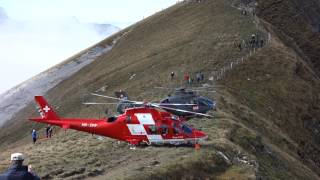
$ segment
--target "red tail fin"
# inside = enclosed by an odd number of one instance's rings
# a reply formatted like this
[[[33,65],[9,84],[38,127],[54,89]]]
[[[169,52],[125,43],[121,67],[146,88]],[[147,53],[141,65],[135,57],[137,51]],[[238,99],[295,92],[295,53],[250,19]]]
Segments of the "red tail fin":
[[[39,106],[39,112],[43,120],[44,119],[51,119],[49,120],[59,119],[58,115],[54,112],[53,108],[49,105],[43,96],[35,96],[35,101],[39,104],[40,108]]]

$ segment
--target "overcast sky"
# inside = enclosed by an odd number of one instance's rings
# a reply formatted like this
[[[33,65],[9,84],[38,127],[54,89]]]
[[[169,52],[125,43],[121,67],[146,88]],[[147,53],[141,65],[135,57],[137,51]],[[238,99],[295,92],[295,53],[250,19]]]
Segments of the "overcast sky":
[[[39,73],[62,61],[83,49],[105,38],[105,36],[98,33],[86,24],[88,23],[111,24],[121,28],[126,27],[156,12],[175,4],[178,0],[0,0],[0,94]]]

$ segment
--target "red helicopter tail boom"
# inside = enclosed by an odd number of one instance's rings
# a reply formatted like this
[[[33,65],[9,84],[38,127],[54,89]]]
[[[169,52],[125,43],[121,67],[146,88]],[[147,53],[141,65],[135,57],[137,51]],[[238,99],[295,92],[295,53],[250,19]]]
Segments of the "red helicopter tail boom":
[[[38,108],[41,118],[33,118],[33,119],[38,121],[41,120],[56,120],[60,119],[58,115],[56,114],[54,110],[47,102],[43,96],[35,96],[35,100],[38,104],[39,106],[39,110]]]

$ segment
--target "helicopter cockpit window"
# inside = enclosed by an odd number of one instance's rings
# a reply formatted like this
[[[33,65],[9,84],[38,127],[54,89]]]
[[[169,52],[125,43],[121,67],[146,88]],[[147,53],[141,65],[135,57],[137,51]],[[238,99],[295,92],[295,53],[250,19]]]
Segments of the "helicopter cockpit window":
[[[112,117],[108,117],[107,122],[115,122],[117,119],[117,117],[113,116]]]
[[[157,134],[157,127],[155,125],[150,125],[149,127],[151,135],[152,134]]]
[[[199,101],[199,105],[202,106],[207,106],[207,104],[205,102]]]
[[[126,122],[129,123],[131,122],[131,116],[126,116]]]
[[[173,116],[172,114],[171,119],[176,121],[177,120],[179,119],[178,116],[174,115]]]
[[[161,102],[165,103],[169,103],[169,99],[165,99]]]
[[[183,132],[185,132],[187,134],[191,134],[192,133],[192,129],[186,125],[183,125],[182,128]]]
[[[202,100],[200,101],[206,104],[206,105],[210,105],[213,106],[214,104],[214,102],[213,101],[203,97],[199,97],[199,100]]]

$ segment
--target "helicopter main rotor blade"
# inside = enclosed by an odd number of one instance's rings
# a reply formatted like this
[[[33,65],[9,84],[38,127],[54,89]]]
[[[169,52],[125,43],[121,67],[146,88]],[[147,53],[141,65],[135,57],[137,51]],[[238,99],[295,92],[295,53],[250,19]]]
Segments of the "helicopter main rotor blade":
[[[102,97],[112,99],[121,101],[122,99],[109,96],[99,94],[93,93],[90,94],[92,95]]]
[[[117,98],[109,96],[99,94],[93,93],[91,93],[92,95],[106,98],[117,100],[122,101],[129,102],[137,104],[144,104],[144,102],[138,101],[134,101],[125,99]]]
[[[106,103],[92,102],[86,102],[81,104],[88,105],[116,105],[121,104],[119,103]],[[135,103],[120,103],[122,104],[133,104]]]
[[[213,117],[213,116],[206,114],[194,112],[180,109],[173,108],[157,105],[152,104],[154,105],[154,106],[159,108],[172,110],[182,112],[193,114],[204,116],[209,117]]]
[[[114,104],[119,104],[117,103],[101,103],[89,102],[85,102],[87,103],[83,103],[81,104],[88,105],[101,105]]]

